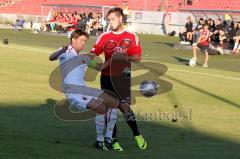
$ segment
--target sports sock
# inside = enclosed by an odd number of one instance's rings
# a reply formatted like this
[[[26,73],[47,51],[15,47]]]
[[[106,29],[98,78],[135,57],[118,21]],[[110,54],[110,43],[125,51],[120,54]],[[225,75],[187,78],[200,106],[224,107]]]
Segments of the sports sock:
[[[95,119],[96,129],[97,137],[97,141],[104,141],[104,137],[103,135],[105,124],[105,114],[96,114]]]
[[[134,136],[136,136],[140,135],[140,133],[138,129],[138,127],[136,121],[135,115],[132,110],[131,107],[127,113],[124,113],[124,117],[127,123],[131,129]]]
[[[238,44],[240,43],[235,42],[234,46],[234,50],[236,50],[238,48]]]
[[[238,45],[237,49],[240,50],[240,45]]]
[[[111,139],[112,139],[113,135],[113,131],[117,121],[117,113],[118,109],[116,108],[108,108],[106,119],[106,126],[107,124],[106,128],[106,132],[105,137]]]
[[[133,136],[137,136],[140,135],[140,134],[136,121],[135,115],[131,109],[130,107],[130,110],[126,113],[122,112],[124,113],[124,117],[127,123],[131,129],[133,134]],[[117,125],[116,123],[114,128],[112,137],[115,138],[116,138],[117,134],[116,136],[117,132]]]

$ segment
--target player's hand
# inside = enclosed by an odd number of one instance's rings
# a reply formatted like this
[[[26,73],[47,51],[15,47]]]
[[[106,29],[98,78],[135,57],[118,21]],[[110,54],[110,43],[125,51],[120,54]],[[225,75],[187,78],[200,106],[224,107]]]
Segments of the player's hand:
[[[128,57],[127,53],[125,52],[114,52],[112,55],[112,59],[114,60],[123,61],[127,61]]]

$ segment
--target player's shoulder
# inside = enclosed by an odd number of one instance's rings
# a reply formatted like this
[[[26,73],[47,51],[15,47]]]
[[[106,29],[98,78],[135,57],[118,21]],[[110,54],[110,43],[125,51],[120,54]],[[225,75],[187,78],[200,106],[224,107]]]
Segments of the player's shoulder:
[[[130,35],[136,37],[138,36],[136,32],[132,32],[127,30],[125,30],[125,33]]]
[[[97,43],[101,40],[107,37],[111,34],[111,31],[106,31],[108,32],[105,32],[101,34],[97,37],[97,39],[96,43]]]
[[[138,36],[136,32],[131,32],[127,30],[124,32],[129,35],[125,36],[128,37],[133,40],[135,40],[136,44],[138,45],[139,44],[139,40]]]

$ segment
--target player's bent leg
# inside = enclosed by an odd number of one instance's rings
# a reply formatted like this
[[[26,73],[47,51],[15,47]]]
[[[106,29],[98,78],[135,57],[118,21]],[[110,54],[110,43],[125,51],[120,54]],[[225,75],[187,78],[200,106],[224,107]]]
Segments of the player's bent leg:
[[[107,119],[107,128],[105,141],[107,146],[109,149],[113,149],[117,151],[123,151],[123,149],[118,142],[116,138],[113,139],[113,132],[114,128],[116,130],[117,111],[117,109],[119,105],[119,100],[117,96],[111,93],[107,92],[103,92],[97,97],[102,100],[103,100],[106,105],[107,106],[109,107],[107,108],[112,110],[112,111],[110,115],[109,122]],[[111,131],[109,130],[108,132],[108,129],[111,129]],[[111,132],[111,136],[110,134]]]
[[[197,49],[198,47],[197,46],[193,46],[192,48],[193,52],[193,59],[197,60]]]
[[[86,95],[80,94],[67,93],[66,96],[70,104],[75,107],[82,110],[92,110],[96,112],[95,121],[96,126],[97,140],[95,144],[96,148],[103,150],[108,150],[108,149],[105,144],[103,134],[105,126],[105,113],[107,112],[107,108],[102,100],[97,100],[95,96],[88,96],[91,94]]]
[[[130,104],[126,102],[122,103],[121,103],[119,107],[122,112],[124,113],[124,117],[127,122],[130,126],[132,128],[134,137],[138,147],[141,149],[145,149],[147,148],[147,144],[145,140],[139,132],[137,127],[136,118],[134,114],[134,113],[130,107]]]
[[[104,141],[104,136],[103,136],[105,125],[105,113],[107,112],[107,108],[103,101],[102,101],[98,99],[94,99],[94,98],[87,104],[87,108],[93,110],[97,111],[96,112],[95,122],[96,126],[97,140],[95,144],[95,147],[98,149],[105,150],[109,150],[109,149],[106,145]]]
[[[91,99],[87,105],[87,109],[94,110],[95,110],[97,114],[105,114],[107,111],[107,107],[103,100],[99,99],[100,98],[96,99],[95,98]]]
[[[112,146],[114,146],[113,141],[116,141],[114,140],[113,139],[113,134],[114,128],[116,124],[117,120],[117,116],[118,110],[117,108],[108,108],[108,110],[106,116],[106,127],[105,140],[106,146],[110,149],[111,149],[115,148],[113,149],[117,148]],[[123,149],[118,149],[118,151],[123,151]]]
[[[205,53],[205,58],[204,63],[202,67],[203,67],[207,68],[208,66],[209,55],[207,51]]]
[[[107,92],[102,92],[98,97],[98,99],[103,101],[107,107],[114,108],[118,108],[119,106],[119,100],[117,96],[113,94],[111,94]]]

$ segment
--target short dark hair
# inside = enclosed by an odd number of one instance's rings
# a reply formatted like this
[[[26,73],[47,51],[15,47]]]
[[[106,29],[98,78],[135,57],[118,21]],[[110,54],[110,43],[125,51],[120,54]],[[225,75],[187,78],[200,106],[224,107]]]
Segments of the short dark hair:
[[[113,13],[116,13],[118,17],[119,16],[125,17],[124,16],[124,14],[122,8],[117,7],[113,7],[115,8],[110,9],[107,14],[107,16],[108,16]]]
[[[202,25],[204,26],[202,27],[208,26],[209,28],[209,24],[207,23],[206,23]]]
[[[81,36],[85,36],[85,37],[89,38],[89,34],[87,32],[83,31],[80,29],[73,31],[70,38],[71,39],[71,43],[73,38],[76,39]]]

